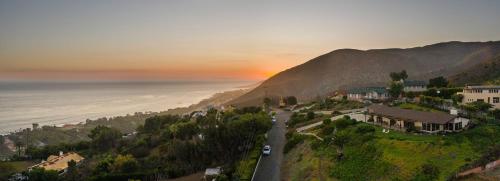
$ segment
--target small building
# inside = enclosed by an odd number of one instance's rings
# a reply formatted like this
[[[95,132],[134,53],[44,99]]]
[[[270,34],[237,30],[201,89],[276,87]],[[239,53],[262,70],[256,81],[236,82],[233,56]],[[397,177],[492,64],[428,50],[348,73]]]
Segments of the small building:
[[[214,168],[207,168],[205,171],[204,176],[204,180],[208,181],[211,180],[215,180],[216,177],[222,173],[222,169],[221,167],[218,167]]]
[[[28,170],[30,170],[37,167],[43,168],[46,170],[54,170],[60,173],[65,173],[68,167],[68,162],[72,160],[76,162],[78,164],[85,159],[77,153],[73,152],[70,152],[66,153],[60,152],[59,156],[55,155],[50,155],[47,159],[47,160],[35,165],[28,168]]]
[[[463,130],[469,123],[469,119],[459,117],[456,110],[452,110],[449,114],[442,112],[428,112],[405,109],[380,105],[372,105],[368,107],[366,115],[365,122],[377,124],[387,128],[404,131],[412,129],[422,132],[430,133],[447,132],[454,132]]]
[[[351,100],[384,100],[389,98],[389,94],[386,88],[384,87],[363,87],[359,88],[354,88],[347,90],[347,98]]]
[[[495,85],[497,86],[468,86],[464,87],[463,91],[461,92],[456,93],[463,96],[463,98],[462,103],[469,103],[479,101],[488,103],[494,106],[493,107],[493,108],[500,109],[500,85]]]
[[[427,83],[425,81],[413,80],[406,80],[404,81],[403,82],[404,88],[404,92],[422,92],[427,90]]]

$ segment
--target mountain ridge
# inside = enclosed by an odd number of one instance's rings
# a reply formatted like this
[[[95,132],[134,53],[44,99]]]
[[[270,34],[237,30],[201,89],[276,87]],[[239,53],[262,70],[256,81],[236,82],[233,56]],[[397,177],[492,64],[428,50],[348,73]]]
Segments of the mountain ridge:
[[[263,97],[296,96],[302,101],[307,101],[319,96],[323,96],[335,90],[363,86],[376,86],[385,85],[389,80],[388,73],[398,71],[407,70],[410,79],[426,80],[436,76],[443,76],[448,77],[467,70],[468,68],[477,64],[482,63],[500,54],[500,41],[476,42],[467,42],[451,41],[410,48],[395,48],[360,50],[347,48],[334,50],[314,58],[304,63],[283,71],[266,80],[259,86],[253,90],[230,102],[229,104],[246,106],[251,105],[259,105],[262,101]]]

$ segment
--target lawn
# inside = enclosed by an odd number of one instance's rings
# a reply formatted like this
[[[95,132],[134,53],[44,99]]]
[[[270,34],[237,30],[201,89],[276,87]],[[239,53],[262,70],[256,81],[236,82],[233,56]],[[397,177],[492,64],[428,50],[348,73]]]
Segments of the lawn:
[[[436,112],[443,112],[437,109],[426,107],[420,105],[409,103],[403,103],[397,106],[404,109],[418,110],[416,111]]]

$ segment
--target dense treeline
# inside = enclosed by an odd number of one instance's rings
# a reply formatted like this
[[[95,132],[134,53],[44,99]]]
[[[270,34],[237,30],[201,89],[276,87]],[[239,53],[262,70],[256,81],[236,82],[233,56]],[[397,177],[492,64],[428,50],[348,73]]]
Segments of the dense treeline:
[[[27,154],[36,159],[45,159],[48,155],[55,154],[59,151],[76,151],[86,158],[84,163],[66,176],[58,179],[72,178],[78,180],[122,180],[127,178],[151,180],[155,178],[172,178],[186,175],[203,170],[208,167],[223,166],[226,178],[234,179],[240,176],[234,171],[238,169],[239,161],[248,156],[248,152],[256,146],[261,147],[255,142],[262,137],[272,125],[270,116],[257,107],[250,107],[224,112],[218,111],[214,109],[210,110],[204,115],[194,114],[183,116],[174,115],[156,116],[146,119],[145,123],[137,128],[137,134],[124,136],[116,129],[104,126],[98,126],[89,133],[91,141],[38,148],[32,148]],[[53,173],[42,170],[36,170],[37,178],[52,178]]]

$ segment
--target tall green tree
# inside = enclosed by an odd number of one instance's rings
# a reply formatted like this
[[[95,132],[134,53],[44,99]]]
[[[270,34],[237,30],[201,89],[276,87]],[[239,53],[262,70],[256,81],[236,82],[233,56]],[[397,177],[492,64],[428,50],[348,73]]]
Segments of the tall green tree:
[[[286,104],[289,105],[296,105],[297,103],[297,98],[294,96],[288,96],[286,99]]]
[[[92,140],[91,143],[91,147],[94,149],[101,151],[105,151],[109,149],[117,146],[118,141],[121,137],[121,135],[120,131],[114,128],[110,128],[105,126],[97,126],[97,127],[93,129],[89,135],[89,136]]]
[[[406,70],[402,70],[401,72],[392,72],[389,74],[392,80],[393,81],[397,81],[406,80],[408,78],[408,74],[407,74]]]
[[[402,84],[399,82],[391,82],[389,90],[389,94],[394,98],[398,98],[401,94],[402,93],[404,88],[403,84]]]
[[[435,88],[447,87],[449,83],[447,79],[442,76],[438,76],[440,77],[437,77],[429,79],[429,82],[428,87],[437,87]]]

